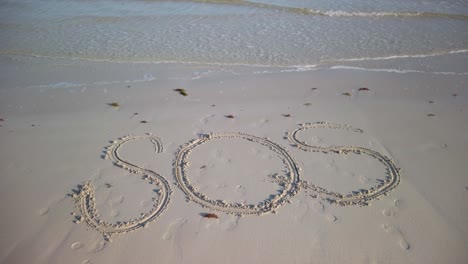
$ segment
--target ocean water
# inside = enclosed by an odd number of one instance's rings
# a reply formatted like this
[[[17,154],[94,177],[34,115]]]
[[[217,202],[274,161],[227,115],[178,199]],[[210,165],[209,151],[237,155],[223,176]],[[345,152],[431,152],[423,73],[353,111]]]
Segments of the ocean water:
[[[105,61],[158,63],[167,62],[227,65],[248,65],[288,67],[303,69],[313,68],[323,64],[361,68],[375,67],[409,71],[434,71],[445,72],[443,68],[435,69],[428,66],[423,59],[436,56],[452,56],[451,61],[460,61],[457,65],[468,58],[468,0],[458,0],[261,0],[245,1],[239,0],[173,1],[135,0],[0,0],[0,54],[6,54]],[[448,72],[462,73],[467,70],[457,68]]]

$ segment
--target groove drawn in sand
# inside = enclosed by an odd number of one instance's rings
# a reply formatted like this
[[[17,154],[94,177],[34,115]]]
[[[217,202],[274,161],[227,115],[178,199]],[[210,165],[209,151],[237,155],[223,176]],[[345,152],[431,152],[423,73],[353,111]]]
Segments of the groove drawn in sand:
[[[313,198],[322,198],[333,204],[346,205],[367,205],[369,201],[378,198],[393,189],[399,184],[400,172],[391,159],[373,150],[356,146],[312,146],[298,139],[298,133],[311,128],[318,128],[339,129],[362,133],[363,131],[347,125],[335,124],[323,122],[301,124],[298,128],[287,133],[287,138],[295,147],[310,152],[319,152],[327,154],[364,154],[376,159],[387,167],[385,179],[380,179],[377,186],[346,195],[327,190],[304,180],[300,180],[300,169],[295,161],[286,149],[268,139],[238,132],[226,133],[207,134],[191,141],[181,147],[177,153],[174,163],[174,173],[178,187],[186,194],[188,201],[193,201],[209,209],[219,211],[238,216],[249,215],[259,215],[276,212],[277,209],[286,203],[302,189],[310,193]],[[235,138],[245,140],[265,146],[280,158],[284,167],[285,175],[272,174],[268,176],[271,182],[279,185],[280,189],[277,194],[270,196],[258,204],[247,204],[218,200],[208,197],[191,184],[188,173],[190,163],[187,161],[192,151],[197,147],[210,141],[227,140]],[[127,143],[142,139],[149,140],[157,153],[162,152],[162,144],[159,138],[149,134],[144,136],[126,136],[115,141],[106,149],[106,158],[110,159],[115,165],[127,170],[132,173],[139,174],[151,184],[156,186],[158,197],[153,199],[154,203],[151,210],[139,218],[123,222],[111,223],[101,220],[96,207],[94,187],[90,180],[79,186],[72,195],[76,202],[77,211],[75,223],[85,222],[91,227],[102,233],[108,241],[113,234],[129,232],[145,227],[154,220],[167,208],[172,191],[168,182],[161,176],[155,172],[131,163],[121,158],[118,150]],[[329,221],[336,221],[336,217],[331,215]],[[106,188],[112,188],[112,184],[106,184]],[[402,248],[409,248],[404,242]],[[206,164],[199,169],[206,169]]]
[[[215,134],[208,134],[201,137],[190,142],[181,148],[177,153],[174,165],[174,172],[178,186],[187,196],[188,201],[193,201],[207,208],[227,213],[241,216],[244,215],[260,215],[273,212],[285,203],[299,191],[299,169],[292,157],[284,148],[266,138],[262,138],[244,133],[219,133]],[[267,147],[278,155],[285,165],[286,175],[285,179],[282,179],[281,189],[279,193],[257,204],[246,204],[232,203],[228,201],[215,200],[198,191],[190,182],[187,170],[190,165],[187,161],[190,154],[196,147],[213,140],[227,140],[233,138],[238,138],[253,142],[258,143]]]
[[[170,199],[171,189],[169,183],[161,176],[155,172],[131,163],[121,158],[119,154],[119,149],[126,143],[138,140],[145,139],[150,140],[154,147],[156,152],[159,153],[162,151],[162,144],[159,138],[149,135],[144,136],[129,136],[121,138],[113,142],[107,149],[106,154],[106,158],[110,159],[115,165],[136,174],[140,174],[144,180],[148,181],[148,183],[157,186],[158,199],[155,197],[153,206],[150,212],[145,213],[139,218],[123,222],[111,223],[102,221],[99,217],[95,202],[95,196],[94,187],[91,181],[86,182],[82,185],[78,185],[78,190],[71,195],[75,199],[79,215],[76,216],[76,223],[84,221],[90,226],[103,234],[106,239],[110,239],[113,234],[122,233],[133,231],[147,226],[150,222],[155,220],[166,208]]]
[[[400,178],[400,171],[395,165],[392,160],[376,151],[362,147],[352,146],[331,146],[327,147],[310,145],[298,139],[298,133],[308,129],[318,128],[341,129],[359,133],[363,133],[363,130],[346,125],[323,122],[317,122],[313,123],[300,124],[299,128],[288,132],[287,135],[288,140],[296,147],[305,151],[312,152],[319,152],[327,154],[333,153],[338,154],[364,154],[376,159],[386,166],[387,173],[385,179],[377,181],[380,183],[376,186],[366,190],[361,190],[347,195],[327,190],[314,184],[305,181],[301,181],[301,187],[315,193],[312,197],[321,197],[333,204],[338,204],[343,206],[348,205],[368,205],[368,201],[378,198],[393,189],[399,184]]]

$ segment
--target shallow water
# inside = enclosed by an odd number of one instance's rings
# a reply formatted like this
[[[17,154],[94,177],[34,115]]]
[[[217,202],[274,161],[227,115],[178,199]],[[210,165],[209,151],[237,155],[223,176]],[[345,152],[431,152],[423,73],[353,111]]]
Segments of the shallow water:
[[[439,2],[434,0],[388,1],[378,0],[328,1],[276,0],[242,1],[217,0],[207,1],[168,1],[106,0],[91,1],[73,0],[18,0],[0,2],[0,53],[9,54],[110,61],[141,62],[175,62],[228,65],[307,66],[321,64],[345,65],[358,62],[361,67],[366,61],[375,65],[375,61],[394,59],[420,59],[426,56],[436,56],[448,54],[458,54],[465,56],[468,51],[468,5],[466,1]],[[409,67],[402,70],[427,71],[422,63],[406,63]],[[389,67],[395,69],[399,61]]]

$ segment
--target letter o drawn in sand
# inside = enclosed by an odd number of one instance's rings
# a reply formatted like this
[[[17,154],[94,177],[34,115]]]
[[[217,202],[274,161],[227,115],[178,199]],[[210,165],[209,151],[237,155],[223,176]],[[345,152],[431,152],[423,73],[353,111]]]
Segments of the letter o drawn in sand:
[[[343,206],[348,205],[367,205],[369,201],[384,195],[393,189],[399,184],[400,178],[400,170],[397,168],[392,160],[376,151],[362,147],[352,146],[332,146],[328,147],[318,146],[312,146],[298,139],[297,134],[302,131],[313,128],[318,128],[341,129],[360,133],[364,132],[360,129],[354,128],[350,126],[341,124],[336,124],[324,122],[317,122],[311,123],[300,124],[300,127],[287,133],[287,137],[290,142],[300,149],[310,152],[321,152],[327,154],[331,153],[342,154],[347,154],[351,153],[358,154],[365,154],[376,159],[384,165],[387,169],[387,174],[384,180],[380,180],[378,185],[367,190],[363,190],[359,192],[354,192],[351,194],[345,195],[328,190],[305,181],[302,181],[301,187],[314,192],[323,197],[331,203],[338,204]]]
[[[119,222],[115,224],[102,221],[99,217],[96,206],[95,201],[94,187],[90,181],[86,182],[79,186],[78,190],[72,195],[76,202],[77,208],[80,214],[77,218],[77,222],[85,221],[90,226],[103,234],[105,238],[109,239],[113,234],[130,232],[146,226],[150,222],[155,220],[166,208],[170,199],[171,189],[169,183],[160,175],[153,171],[140,167],[122,159],[119,155],[119,149],[125,144],[134,140],[147,139],[151,141],[155,149],[159,154],[162,150],[162,144],[159,138],[149,135],[144,136],[129,136],[121,138],[113,142],[107,149],[106,158],[110,159],[116,165],[133,173],[141,175],[144,180],[147,180],[149,184],[155,185],[158,189],[158,198],[154,200],[154,204],[150,212],[145,213],[139,218],[125,222]]]
[[[299,191],[299,169],[292,157],[284,148],[273,142],[268,139],[242,133],[219,133],[215,134],[208,134],[196,139],[181,147],[176,156],[175,163],[174,172],[178,186],[187,196],[187,200],[196,202],[206,208],[240,216],[245,215],[260,215],[273,212],[285,203]],[[285,165],[286,175],[287,179],[284,182],[283,187],[278,194],[257,204],[244,204],[232,203],[224,201],[210,199],[205,194],[198,192],[196,188],[191,185],[187,172],[188,164],[187,159],[194,148],[214,139],[231,139],[238,138],[261,144],[267,147],[278,155]]]

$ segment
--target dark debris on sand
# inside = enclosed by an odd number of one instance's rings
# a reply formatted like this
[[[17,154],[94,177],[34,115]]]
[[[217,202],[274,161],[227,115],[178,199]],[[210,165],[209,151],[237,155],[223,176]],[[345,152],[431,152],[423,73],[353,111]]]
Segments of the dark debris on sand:
[[[188,94],[185,89],[181,88],[178,88],[173,90],[184,96],[187,96]]]
[[[110,102],[112,103],[108,103],[106,104],[113,107],[117,107],[115,108],[120,107],[120,104],[117,102]]]
[[[216,214],[212,213],[201,213],[200,215],[204,218],[208,218],[217,219],[219,218]]]

